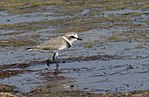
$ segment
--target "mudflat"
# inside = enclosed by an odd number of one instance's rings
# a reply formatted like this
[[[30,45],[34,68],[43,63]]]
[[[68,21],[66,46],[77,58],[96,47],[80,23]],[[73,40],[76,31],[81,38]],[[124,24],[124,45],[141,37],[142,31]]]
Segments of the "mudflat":
[[[0,2],[0,96],[3,97],[74,97],[149,97],[149,77],[148,79],[149,71],[149,4],[148,0],[82,0],[78,1],[74,0],[4,0]],[[76,32],[84,41],[74,43],[74,46],[68,50],[61,52],[58,59],[58,62],[60,66],[59,70],[54,69],[56,62],[50,60],[50,68],[46,64],[46,60],[52,57],[53,53],[51,52],[42,52],[36,51],[30,52],[26,51],[26,48],[43,43],[51,38],[59,36],[70,31]]]

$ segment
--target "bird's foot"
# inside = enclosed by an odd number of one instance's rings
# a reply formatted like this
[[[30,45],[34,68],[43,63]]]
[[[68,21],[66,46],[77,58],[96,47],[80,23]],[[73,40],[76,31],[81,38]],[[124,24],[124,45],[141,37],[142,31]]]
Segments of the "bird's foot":
[[[56,67],[57,71],[60,65],[57,63],[56,64]]]

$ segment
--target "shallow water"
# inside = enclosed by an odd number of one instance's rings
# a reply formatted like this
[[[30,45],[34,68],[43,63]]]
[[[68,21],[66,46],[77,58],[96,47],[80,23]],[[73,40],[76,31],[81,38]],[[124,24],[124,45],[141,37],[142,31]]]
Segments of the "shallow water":
[[[91,60],[85,61],[75,61],[63,63],[60,63],[60,69],[56,75],[55,68],[55,64],[52,64],[49,68],[44,64],[32,64],[24,70],[31,70],[34,72],[29,72],[10,77],[8,78],[0,79],[0,82],[3,83],[12,85],[16,86],[22,92],[28,92],[38,87],[43,86],[50,86],[46,88],[59,90],[74,90],[79,89],[85,91],[93,92],[97,93],[102,92],[120,92],[137,90],[144,89],[148,89],[149,85],[148,81],[149,81],[148,77],[149,73],[149,67],[148,69],[149,62],[148,58],[149,50],[148,52],[149,45],[148,43],[132,42],[127,41],[117,42],[109,42],[111,43],[106,42],[102,44],[97,43],[91,48],[84,48],[83,44],[90,41],[91,37],[95,37],[94,39],[101,42],[105,40],[109,36],[110,36],[112,32],[117,30],[106,30],[104,29],[99,32],[99,30],[92,30],[85,33],[89,36],[86,36],[84,33],[80,34],[83,39],[84,37],[84,42],[76,42],[74,46],[68,50],[64,51],[60,53],[59,59],[64,58],[62,59],[72,58],[78,56],[82,56],[87,57],[85,56],[100,55],[113,55],[122,56],[122,58],[120,59],[98,60],[90,61]],[[6,64],[19,63],[26,62],[32,60],[36,61],[45,60],[53,56],[51,52],[45,53],[35,51],[33,52],[28,52],[23,48],[17,48],[13,49],[5,48],[0,50],[2,54],[3,52],[3,56],[0,56],[1,64]],[[135,46],[143,43],[143,48],[135,48]],[[19,68],[13,69],[16,70],[20,70]],[[75,86],[72,89],[71,85]]]
[[[0,23],[3,24],[9,24],[24,23],[35,22],[47,20],[59,19],[68,18],[73,18],[81,15],[85,15],[90,12],[89,11],[88,9],[84,9],[84,10],[76,14],[70,15],[65,15],[53,12],[53,10],[48,11],[50,10],[46,11],[48,12],[36,12],[24,14],[16,14],[18,15],[14,14],[9,14],[5,12],[1,11],[3,12],[0,12]],[[54,8],[53,6],[52,10]]]
[[[92,50],[91,51],[94,56],[95,54],[94,50],[98,52],[102,54],[111,55],[115,55],[122,56],[122,58],[118,59],[117,58],[113,59],[106,60],[82,61],[72,61],[64,63],[60,63],[60,67],[58,73],[54,70],[56,68],[55,64],[51,64],[51,66],[47,68],[46,64],[34,64],[24,69],[26,70],[30,70],[34,72],[30,72],[22,74],[17,75],[17,76],[1,79],[0,82],[7,84],[15,85],[17,84],[18,89],[24,92],[26,92],[30,91],[36,87],[41,86],[51,85],[50,89],[58,89],[62,90],[66,89],[69,90],[76,89],[80,89],[85,91],[96,92],[96,93],[103,92],[120,92],[137,90],[144,89],[148,89],[149,85],[148,80],[149,71],[148,64],[149,66],[148,53],[148,49],[143,48],[141,49],[124,50],[122,49],[128,48],[132,48],[135,43],[121,42],[123,43],[119,42],[118,43],[114,43],[106,44],[104,50],[98,49],[99,51],[95,50],[96,49]],[[78,49],[76,53],[76,51],[67,51],[67,54],[72,54],[72,52],[76,54],[82,55],[78,52],[87,53],[83,50],[79,51]],[[74,88],[71,88],[70,85],[74,85]],[[91,53],[89,53],[88,57],[89,55],[90,57]],[[18,70],[20,69],[15,68]],[[77,55],[72,55],[75,56]],[[60,81],[57,80],[62,80]]]

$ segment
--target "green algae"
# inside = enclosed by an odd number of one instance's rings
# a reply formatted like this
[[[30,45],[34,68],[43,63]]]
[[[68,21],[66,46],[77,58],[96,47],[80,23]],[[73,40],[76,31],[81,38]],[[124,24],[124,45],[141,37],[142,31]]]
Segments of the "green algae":
[[[77,32],[83,32],[94,29],[98,29],[102,28],[107,29],[111,29],[117,27],[123,27],[127,28],[134,29],[142,28],[144,26],[139,24],[134,24],[134,21],[130,18],[128,17],[130,16],[134,18],[138,17],[142,15],[142,13],[136,12],[128,12],[123,14],[119,16],[110,15],[108,16],[100,16],[104,11],[129,9],[131,10],[135,9],[140,10],[149,7],[147,0],[127,0],[123,1],[119,0],[104,0],[100,1],[94,0],[82,0],[78,1],[72,0],[73,1],[65,0],[45,0],[44,2],[41,0],[4,0],[6,1],[1,1],[0,6],[2,11],[5,11],[9,13],[16,14],[22,14],[30,12],[42,12],[46,11],[45,8],[49,6],[56,6],[60,8],[56,9],[52,9],[56,12],[54,13],[60,13],[55,15],[58,16],[70,15],[70,17],[68,17],[57,19],[46,20],[30,22],[26,23],[6,24],[0,24],[0,29],[3,30],[15,30],[23,32],[29,32],[36,31],[42,29],[46,29],[50,27],[52,27],[56,28],[56,32],[61,32],[63,33],[72,31]],[[131,39],[136,40],[145,39],[144,41],[148,41],[149,40],[145,37],[147,33],[133,34],[137,32],[130,32],[132,33],[115,34],[109,37],[107,40],[112,41],[133,40]],[[13,44],[13,46],[23,46],[28,45],[26,41],[18,42],[15,39],[15,42],[10,42],[5,44],[1,44],[1,46],[7,46],[11,44]],[[81,13],[84,9],[88,9],[88,12],[82,15],[78,15],[78,16],[75,14]],[[141,22],[148,24],[148,20],[145,20]],[[93,47],[88,44],[85,45],[88,47]],[[35,34],[35,38],[33,35],[33,39],[37,38],[36,35]],[[91,45],[94,45],[92,41]],[[129,38],[125,37],[128,35]],[[31,42],[29,45],[33,44]],[[128,32],[130,31],[125,31]]]
[[[31,40],[27,40],[17,39],[0,39],[0,47],[12,47],[10,46],[15,47],[19,47],[26,46],[33,45],[35,42]]]

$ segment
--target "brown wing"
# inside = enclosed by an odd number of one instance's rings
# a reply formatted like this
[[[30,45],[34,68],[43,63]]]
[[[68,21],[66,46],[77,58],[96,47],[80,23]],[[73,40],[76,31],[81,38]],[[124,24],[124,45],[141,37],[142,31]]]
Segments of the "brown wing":
[[[58,50],[58,49],[61,45],[65,43],[65,39],[64,41],[63,37],[56,37],[58,38],[54,38],[40,45],[36,46],[36,49],[45,50]]]

